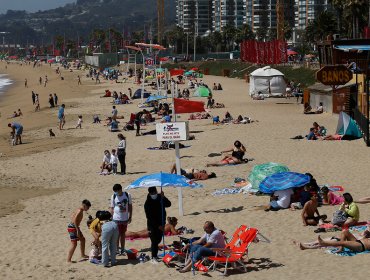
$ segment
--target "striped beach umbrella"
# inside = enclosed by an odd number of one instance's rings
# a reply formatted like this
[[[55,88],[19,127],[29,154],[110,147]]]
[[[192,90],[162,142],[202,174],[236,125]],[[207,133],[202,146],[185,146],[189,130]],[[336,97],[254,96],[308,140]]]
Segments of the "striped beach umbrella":
[[[310,182],[310,178],[308,175],[294,172],[280,172],[267,177],[260,183],[259,190],[264,193],[269,193],[267,194],[273,193],[276,191],[289,189],[294,188],[302,187]]]

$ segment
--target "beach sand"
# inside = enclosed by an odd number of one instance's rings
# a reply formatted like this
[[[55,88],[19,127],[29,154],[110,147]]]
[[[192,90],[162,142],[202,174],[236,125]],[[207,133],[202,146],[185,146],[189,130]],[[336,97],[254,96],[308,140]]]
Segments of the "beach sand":
[[[70,244],[67,229],[71,214],[85,198],[93,202],[88,214],[95,215],[96,210],[108,209],[113,184],[119,183],[125,186],[142,175],[169,170],[175,159],[175,150],[152,151],[145,148],[159,145],[154,136],[135,137],[134,131],[123,132],[127,139],[127,176],[102,176],[98,174],[104,150],[115,148],[118,143],[116,133],[109,132],[103,124],[92,124],[92,114],[109,115],[112,107],[111,98],[99,98],[105,88],[127,92],[127,87],[138,88],[133,83],[117,84],[105,81],[100,85],[84,77],[82,86],[77,86],[77,75],[85,76],[83,71],[70,72],[62,70],[65,81],[59,80],[53,69],[47,65],[34,69],[30,66],[9,65],[5,72],[4,64],[0,64],[1,71],[7,73],[16,82],[0,100],[1,119],[0,130],[0,192],[1,214],[9,213],[0,219],[2,258],[0,262],[0,279],[104,279],[117,278],[117,273],[122,273],[122,277],[134,279],[170,278],[177,279],[188,279],[192,274],[180,274],[173,268],[148,263],[140,264],[119,256],[119,265],[108,269],[85,262],[66,264],[67,251]],[[369,256],[341,257],[327,254],[322,250],[300,251],[291,240],[310,241],[317,238],[313,227],[303,227],[299,211],[265,212],[256,207],[268,203],[268,198],[238,194],[213,197],[211,193],[215,190],[231,186],[235,177],[246,178],[254,165],[272,161],[287,165],[292,171],[312,173],[320,184],[341,185],[356,198],[369,195],[368,186],[368,166],[369,150],[362,140],[352,141],[310,141],[288,139],[297,135],[305,135],[314,120],[327,127],[330,134],[335,132],[338,116],[326,113],[319,115],[302,115],[303,107],[293,99],[271,99],[263,101],[252,101],[248,94],[248,85],[244,80],[207,76],[203,80],[210,85],[220,82],[225,90],[213,92],[215,100],[226,105],[225,109],[213,109],[211,114],[222,117],[227,110],[235,117],[240,114],[259,121],[243,125],[212,125],[210,120],[189,121],[190,130],[200,132],[195,134],[196,140],[185,142],[192,147],[181,150],[181,163],[184,168],[204,168],[206,164],[219,158],[208,158],[208,154],[218,152],[232,146],[233,142],[238,139],[246,146],[248,158],[255,158],[252,162],[238,166],[212,167],[205,169],[216,172],[217,178],[202,182],[205,187],[198,189],[183,189],[185,216],[178,217],[177,190],[171,188],[163,190],[172,203],[166,214],[179,218],[179,224],[195,230],[195,237],[203,234],[202,227],[205,220],[210,220],[230,235],[241,223],[258,228],[272,243],[251,244],[249,252],[248,274],[230,270],[232,279],[297,279],[311,279],[315,277],[321,279],[343,279],[365,277]],[[6,117],[20,107],[25,115],[19,120],[24,126],[24,145],[10,147]],[[148,190],[130,190],[133,200],[133,222],[129,226],[130,231],[145,229],[146,221],[143,206]],[[57,129],[57,110],[48,108],[47,95],[54,92],[58,94],[60,102],[66,104],[66,129],[61,132]],[[149,254],[150,240],[127,242],[126,248],[135,248]],[[138,100],[134,104],[118,106],[119,114],[123,114],[127,120],[130,114],[138,111]],[[31,98],[32,88],[41,95],[41,112],[34,113]],[[367,220],[370,215],[370,206],[360,204],[361,220]],[[86,215],[80,227],[87,239],[87,253],[92,238],[85,225]],[[39,76],[49,76],[50,83],[45,87],[37,85]],[[320,213],[324,213],[331,217],[336,207],[320,207]],[[78,114],[83,114],[83,129],[75,129]],[[53,128],[57,138],[49,139],[48,128]],[[4,213],[4,203],[14,204]],[[24,88],[24,78],[28,78],[29,88]],[[143,130],[155,129],[155,125],[147,125]],[[79,253],[77,248],[73,259],[78,261]],[[179,120],[187,120],[188,115],[181,115]],[[168,237],[167,242],[171,243],[177,237]],[[217,277],[219,272],[210,272],[211,277]],[[205,276],[198,272],[197,278]]]

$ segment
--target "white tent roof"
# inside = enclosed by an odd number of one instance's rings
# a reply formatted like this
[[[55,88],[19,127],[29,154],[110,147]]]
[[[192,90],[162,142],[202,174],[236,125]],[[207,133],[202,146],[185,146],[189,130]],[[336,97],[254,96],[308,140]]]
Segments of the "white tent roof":
[[[271,66],[267,66],[262,68],[257,69],[250,74],[250,76],[268,77],[284,76],[284,74],[277,70],[270,67]]]

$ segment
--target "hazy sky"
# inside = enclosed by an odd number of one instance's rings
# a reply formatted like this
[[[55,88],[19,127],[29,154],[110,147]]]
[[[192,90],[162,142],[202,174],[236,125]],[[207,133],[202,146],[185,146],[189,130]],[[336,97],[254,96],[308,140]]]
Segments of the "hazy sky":
[[[0,0],[0,13],[4,13],[8,10],[24,10],[32,12],[35,11],[41,10],[45,10],[58,7],[63,6],[68,3],[76,2],[76,0]]]

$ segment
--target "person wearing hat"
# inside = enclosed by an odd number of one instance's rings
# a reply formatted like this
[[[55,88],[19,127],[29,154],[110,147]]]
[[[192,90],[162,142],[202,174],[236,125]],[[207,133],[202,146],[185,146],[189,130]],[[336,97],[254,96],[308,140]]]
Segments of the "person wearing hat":
[[[148,193],[146,201],[144,205],[144,208],[147,220],[147,227],[149,232],[149,236],[151,241],[151,245],[152,263],[158,263],[158,246],[161,241],[163,234],[163,228],[165,224],[166,218],[166,212],[165,208],[171,207],[171,202],[165,197],[163,191],[159,195],[155,186],[148,189]]]

